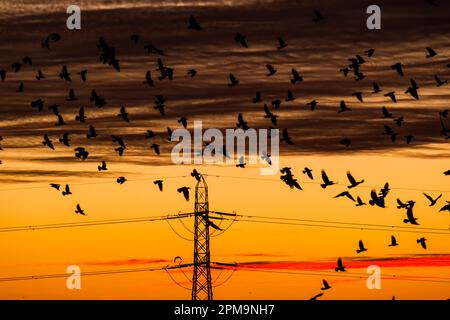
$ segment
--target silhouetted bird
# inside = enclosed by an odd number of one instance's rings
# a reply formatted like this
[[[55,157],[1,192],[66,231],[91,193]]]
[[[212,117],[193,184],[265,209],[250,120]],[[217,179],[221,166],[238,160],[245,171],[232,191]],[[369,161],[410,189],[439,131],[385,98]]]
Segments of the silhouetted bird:
[[[62,191],[62,194],[63,196],[70,195],[73,193],[70,191],[70,188],[68,184],[66,184],[65,189],[66,190]]]
[[[349,68],[345,67],[346,68],[341,68],[339,71],[343,73],[346,78],[350,70]]]
[[[231,72],[229,75],[230,83],[226,86],[231,87],[235,86],[240,83],[239,82],[236,78]]]
[[[318,11],[316,10],[314,10],[313,15],[313,21],[317,23],[318,22],[324,19],[323,15]]]
[[[409,135],[405,136],[404,135],[404,139],[405,139],[407,144],[410,144],[414,137],[415,136]]]
[[[122,184],[126,182],[127,181],[125,177],[121,176],[119,177],[118,177],[116,181],[117,181],[118,184]]]
[[[426,198],[430,201],[430,205],[428,206],[434,206],[437,202],[442,196],[442,194],[441,194],[436,198],[433,199],[432,197],[425,193],[423,193]]]
[[[6,76],[6,71],[4,70],[0,70],[0,78],[3,82],[5,80]]]
[[[280,99],[276,99],[272,101],[272,107],[276,109],[279,109],[281,105],[281,101]]]
[[[396,201],[398,205],[397,206],[398,209],[408,208],[408,204],[403,202],[402,202],[398,197]]]
[[[36,100],[31,102],[31,107],[33,108],[37,108],[40,113],[44,107],[44,100],[40,99],[38,99]]]
[[[32,59],[28,56],[27,56],[23,58],[22,61],[24,64],[32,65]]]
[[[154,87],[154,81],[152,79],[151,75],[151,71],[147,71],[146,74],[145,79],[147,80],[143,81],[143,84],[148,84],[150,86]]]
[[[188,29],[190,29],[194,30],[199,31],[203,29],[199,23],[193,15],[191,14],[189,18],[188,25]]]
[[[444,110],[439,112],[440,117],[447,118],[449,114],[450,110],[450,109],[446,109]]]
[[[273,114],[270,110],[268,106],[265,103],[264,105],[264,109],[265,113],[264,118],[270,119],[273,125],[276,126],[277,126],[277,119],[278,115]]]
[[[341,272],[347,271],[345,269],[346,267],[344,266],[341,258],[339,258],[337,262],[337,267],[335,269],[336,272],[342,271]]]
[[[248,48],[248,44],[246,38],[247,37],[243,35],[238,32],[235,35],[234,40],[243,46],[243,47]]]
[[[296,69],[292,68],[291,71],[293,78],[291,79],[291,83],[294,84],[298,82],[302,82],[303,80],[303,79],[297,71]]]
[[[17,93],[21,93],[24,92],[24,83],[22,82],[20,82],[18,88],[16,90]]]
[[[366,205],[366,202],[365,204],[359,196],[358,196],[356,201],[356,205],[357,207],[360,206]]]
[[[417,222],[418,219],[414,217],[413,212],[413,206],[409,205],[407,209],[407,218],[402,221],[405,223],[409,223],[415,225],[420,225]]]
[[[103,107],[106,103],[105,99],[104,99],[98,95],[95,89],[94,88],[91,92],[90,101],[93,102],[99,108]]]
[[[263,152],[261,156],[261,159],[265,161],[270,165],[272,165],[272,160],[270,158],[270,154],[268,154],[265,152]]]
[[[390,191],[389,183],[387,181],[384,186],[380,189],[379,196],[385,198],[388,194]]]
[[[240,128],[244,130],[248,130],[249,128],[248,124],[244,119],[242,114],[240,112],[238,115],[238,122],[236,124],[237,128]]]
[[[192,78],[196,76],[197,75],[197,71],[195,69],[192,69],[188,70],[187,74]]]
[[[287,102],[295,100],[295,98],[291,90],[288,90],[287,93],[287,98],[284,100]]]
[[[85,70],[83,70],[77,73],[78,74],[79,74],[82,81],[85,82],[87,81],[87,72],[89,71]]]
[[[335,196],[334,198],[345,197],[346,197],[354,202],[355,202],[355,200],[351,194],[347,191],[343,191],[345,192],[342,192]]]
[[[280,36],[278,36],[278,44],[277,49],[280,50],[286,47],[287,47],[287,45],[284,39]]]
[[[442,86],[448,82],[448,80],[442,80],[437,76],[439,75],[435,75],[434,78],[436,82],[437,86],[437,87],[441,87]]]
[[[182,187],[177,189],[177,191],[180,193],[182,193],[186,201],[189,201],[189,189],[191,188],[187,187]]]
[[[426,241],[427,239],[423,237],[422,237],[418,239],[417,240],[416,242],[421,245],[423,249],[427,249]]]
[[[20,62],[16,62],[12,64],[11,67],[16,73],[19,72],[22,66],[22,64]]]
[[[267,68],[269,73],[267,74],[266,75],[266,76],[270,76],[274,75],[277,71],[273,66],[273,65],[270,64],[266,64],[266,68]]]
[[[57,122],[55,125],[58,126],[66,125],[65,124],[63,117],[59,114],[57,114],[58,121]]]
[[[42,142],[44,146],[48,146],[50,149],[54,150],[54,146],[52,142],[46,133],[45,135],[44,133],[44,141]]]
[[[318,300],[316,299],[320,297],[323,296],[323,293],[318,293],[320,294],[317,294],[308,300]]]
[[[388,118],[393,118],[392,112],[391,114],[385,106],[383,106],[382,109],[382,115],[383,115],[382,117],[383,119]]]
[[[359,254],[359,253],[367,251],[367,248],[365,248],[362,240],[359,240],[359,249],[356,250],[357,253]]]
[[[371,49],[373,48],[369,49],[365,51],[364,51],[367,55],[368,57],[372,57],[375,51],[375,49]]]
[[[325,279],[323,279],[323,288],[322,286],[321,290],[327,290],[331,288],[331,287]]]
[[[96,132],[95,127],[91,125],[89,125],[89,131],[86,136],[88,139],[97,137],[99,135]]]
[[[98,171],[106,171],[107,169],[107,165],[105,161],[102,161],[101,165],[98,166]]]
[[[405,65],[402,65],[402,64],[398,62],[391,66],[391,69],[395,70],[399,75],[403,77],[404,75],[402,67]]]
[[[56,33],[53,33],[49,35],[49,39],[54,42],[57,42],[61,40],[61,38],[60,34]]]
[[[70,146],[70,143],[69,134],[70,133],[66,132],[59,138],[59,142],[65,145],[66,146]]]
[[[340,113],[351,110],[351,109],[347,107],[345,101],[342,100],[340,103],[340,107],[339,108],[338,113]]]
[[[347,147],[349,147],[351,143],[351,139],[347,138],[344,138],[340,140],[339,143]]]
[[[396,240],[395,236],[392,235],[391,238],[391,243],[387,246],[391,247],[398,246],[397,240]]]
[[[84,107],[80,107],[78,115],[76,115],[75,120],[80,122],[81,123],[85,123],[86,118],[85,114],[85,110]]]
[[[325,171],[326,170],[322,170],[321,173],[321,175],[323,182],[321,185],[321,187],[325,189],[327,187],[336,184],[336,182],[330,180]]]
[[[128,115],[129,115],[126,110],[125,106],[121,106],[120,111],[121,112],[117,115],[120,119],[121,118],[126,122],[130,122]]]
[[[150,139],[156,136],[154,132],[151,130],[147,130],[147,133],[145,134],[145,138]]]
[[[393,120],[396,124],[397,126],[401,126],[404,120],[404,119],[402,116],[396,119],[393,119]]]
[[[80,159],[84,161],[85,160],[88,158],[89,152],[83,147],[78,147],[74,149],[75,153],[75,156]]]
[[[76,208],[75,213],[82,215],[86,215],[83,209],[82,210],[79,204],[77,204]]]
[[[439,211],[440,212],[446,211],[450,212],[450,201],[445,201],[448,203],[442,207]]]
[[[69,82],[71,82],[72,81],[66,65],[65,64],[62,68],[61,72],[59,73],[59,77],[63,80],[65,80]]]
[[[130,36],[130,40],[136,45],[138,44],[140,38],[139,34],[134,34]]]
[[[450,175],[450,170],[448,170],[443,173],[445,175]]]
[[[316,109],[318,102],[315,100],[313,100],[306,104],[308,107],[310,107],[311,111],[314,111]]]
[[[159,150],[160,145],[153,143],[155,144],[153,144],[149,147],[154,150],[154,152],[158,155],[160,155],[160,148]]]
[[[288,131],[287,127],[286,129],[285,127],[282,132],[282,139],[281,137],[280,141],[283,141],[290,145],[293,145],[294,144],[289,136]]]
[[[307,175],[311,180],[314,180],[312,172],[312,169],[311,169],[307,167],[306,166],[302,172],[303,173]]]
[[[70,90],[69,88],[68,98],[65,100],[69,102],[71,101],[75,101],[78,100],[76,97],[75,93],[73,88],[71,88]]]
[[[391,91],[393,92],[389,92],[383,95],[386,97],[388,97],[395,103],[397,102],[395,94],[395,92]]]
[[[383,197],[379,197],[376,192],[375,190],[371,190],[370,197],[371,195],[371,199],[369,200],[369,204],[372,206],[377,205],[378,207],[385,208],[385,201]]]
[[[260,91],[257,91],[255,95],[255,98],[253,98],[253,103],[255,103],[262,102],[261,95]]]
[[[419,99],[419,97],[418,93],[417,88],[412,87],[408,87],[406,91],[404,92],[407,93],[408,93],[417,100]]]
[[[372,87],[373,85],[373,89],[372,94],[378,93],[382,91],[380,88],[379,84],[375,82],[373,82]]]
[[[45,77],[40,69],[39,71],[38,69],[36,77],[37,80],[41,80],[45,78]]]
[[[236,163],[236,167],[245,168],[246,162],[245,164],[244,158],[242,155],[239,159],[237,165]]]
[[[424,2],[429,4],[433,6],[437,6],[436,2],[434,1],[436,0],[424,0]]]
[[[356,92],[352,93],[352,96],[354,96],[359,100],[357,101],[363,102],[362,92]]]
[[[159,111],[162,117],[163,116],[165,115],[165,104],[166,100],[164,96],[160,95],[156,95],[155,98],[155,104],[154,109]]]
[[[180,117],[182,118],[178,119],[178,123],[181,123],[184,128],[187,128],[187,121],[188,119],[184,117]]]
[[[201,176],[199,172],[195,169],[194,168],[190,175],[195,178],[198,182],[201,180]]]
[[[153,53],[162,56],[166,56],[166,55],[163,50],[158,48],[155,46],[151,44],[147,45],[145,45],[144,48],[147,52],[149,54]]]
[[[60,189],[60,184],[52,183],[50,183],[50,186],[55,189],[59,191]]]
[[[360,180],[361,181],[356,181],[356,180],[348,170],[347,175],[347,177],[350,183],[351,184],[346,187],[349,188],[353,188],[364,182],[364,179]]]
[[[155,180],[153,183],[158,186],[159,189],[162,193],[163,189],[163,181],[161,180]]]
[[[436,51],[430,47],[426,47],[427,55],[426,53],[426,58],[431,58],[437,55]]]

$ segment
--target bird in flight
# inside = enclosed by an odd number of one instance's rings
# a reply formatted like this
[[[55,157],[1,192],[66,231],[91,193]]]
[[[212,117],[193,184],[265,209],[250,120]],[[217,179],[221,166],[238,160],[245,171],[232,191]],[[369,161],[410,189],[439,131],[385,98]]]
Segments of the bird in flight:
[[[426,241],[427,239],[423,237],[422,237],[418,239],[417,238],[416,242],[421,245],[423,249],[427,249]]]
[[[60,184],[52,183],[50,183],[50,186],[55,189],[59,191],[60,189]]]
[[[450,201],[445,201],[448,203],[442,207],[439,211],[440,212],[446,211],[450,212]]]
[[[303,173],[307,175],[311,180],[314,180],[312,172],[312,169],[311,169],[307,167],[306,166],[302,172]]]
[[[183,194],[184,197],[186,201],[189,201],[189,189],[191,188],[183,186],[185,187],[181,187],[177,189],[178,192]]]
[[[437,87],[441,87],[442,86],[448,82],[448,80],[441,80],[439,76],[437,75],[435,75],[434,78],[436,82],[437,86]]]
[[[125,177],[121,176],[116,179],[118,180],[116,180],[118,184],[122,184],[126,182],[127,180]]]
[[[229,75],[230,83],[227,84],[228,87],[233,87],[237,85],[238,83],[239,85],[239,81],[236,78],[231,72]]]
[[[75,213],[82,215],[86,215],[84,210],[81,208],[79,204],[77,204],[76,208]]]
[[[120,111],[121,112],[117,115],[118,117],[123,119],[124,121],[129,123],[130,122],[129,118],[129,114],[127,112],[125,106],[121,106]]]
[[[200,24],[192,14],[191,14],[189,18],[188,25],[188,29],[196,30],[197,31],[203,30],[203,29]]]
[[[267,74],[266,75],[266,76],[270,76],[274,75],[277,71],[274,66],[270,64],[266,64],[266,67],[269,73]]]
[[[366,203],[364,203],[362,199],[358,196],[356,201],[356,205],[357,207],[360,206],[366,205]]]
[[[287,47],[287,44],[284,39],[280,36],[278,36],[278,44],[277,49],[280,50]]]
[[[353,188],[364,182],[364,179],[360,180],[361,181],[356,181],[356,180],[348,170],[347,174],[347,177],[350,183],[350,185],[346,187],[349,188]]]
[[[281,137],[280,141],[283,141],[290,145],[293,145],[294,144],[289,136],[287,128],[284,128],[282,132],[282,139]]]
[[[247,37],[241,34],[242,33],[237,32],[235,35],[234,40],[242,46],[246,48],[248,48],[248,44],[246,38]]]
[[[316,10],[314,10],[313,15],[313,21],[316,23],[324,19],[323,15],[318,11]]]
[[[154,82],[151,76],[151,71],[148,71],[146,72],[145,81],[143,81],[143,84],[147,84],[149,86],[154,87]]]
[[[82,81],[85,82],[87,81],[87,72],[89,71],[85,70],[83,70],[77,73],[78,74],[79,74]]]
[[[277,126],[277,121],[278,115],[276,115],[272,113],[267,105],[268,104],[264,104],[264,108],[263,106],[265,113],[264,118],[270,119],[271,121],[274,126]]]
[[[292,68],[291,71],[293,78],[292,76],[291,82],[292,84],[296,84],[298,82],[302,82],[303,80],[302,76],[300,76],[300,75],[296,69]]]
[[[419,225],[419,223],[417,221],[418,219],[414,217],[413,213],[413,209],[414,205],[409,205],[407,208],[407,218],[402,221],[405,223],[409,223],[415,225]]]
[[[367,251],[367,248],[365,248],[362,240],[359,240],[358,246],[359,244],[359,249],[356,250],[357,253],[359,254],[359,253]]]
[[[98,166],[98,171],[106,171],[107,169],[107,165],[105,161],[102,161],[101,165]]]
[[[160,155],[160,148],[159,150],[160,145],[155,143],[154,143],[149,147],[154,150],[154,152],[158,155]]]
[[[391,247],[398,246],[397,240],[396,240],[395,236],[392,235],[391,238],[391,243],[387,246]]]
[[[66,184],[65,189],[66,190],[62,191],[62,194],[63,196],[70,195],[73,193],[70,191],[70,188],[68,184]]]
[[[245,164],[244,158],[242,155],[239,159],[238,164],[237,162],[236,167],[245,168],[246,162]]]
[[[351,109],[347,107],[345,101],[342,100],[340,103],[340,107],[339,108],[338,113],[340,113],[351,110]]]
[[[431,58],[437,55],[436,51],[430,47],[426,47],[427,55],[426,53],[426,58]]]
[[[402,69],[404,65],[399,62],[391,66],[391,69],[395,70],[399,75],[403,77],[404,75],[403,69]]]
[[[441,194],[436,198],[433,199],[431,196],[425,193],[423,193],[426,198],[430,201],[430,205],[428,206],[434,206],[438,200],[442,197],[442,194]]]
[[[338,182],[331,181],[327,175],[324,169],[323,171],[322,169],[321,174],[323,182],[320,186],[325,189],[327,187],[335,184]]]
[[[336,265],[335,271],[337,272],[341,271],[342,272],[346,271],[345,269],[346,267],[344,266],[341,258],[339,258],[337,262],[337,267]]]
[[[323,295],[322,291],[321,293],[317,294],[308,300],[317,300],[317,298],[322,297],[320,296],[324,296]]]
[[[331,288],[331,287],[325,279],[323,279],[323,288],[322,286],[321,290],[327,290]]]
[[[162,193],[163,189],[163,180],[157,180],[153,181],[154,184],[158,186],[159,189]]]
[[[345,192],[342,192],[335,196],[334,198],[345,197],[346,197],[351,200],[355,202],[355,200],[351,194],[347,191],[343,191]]]
[[[48,146],[50,149],[54,150],[54,146],[52,142],[46,133],[45,135],[44,133],[44,141],[42,142],[44,146]]]

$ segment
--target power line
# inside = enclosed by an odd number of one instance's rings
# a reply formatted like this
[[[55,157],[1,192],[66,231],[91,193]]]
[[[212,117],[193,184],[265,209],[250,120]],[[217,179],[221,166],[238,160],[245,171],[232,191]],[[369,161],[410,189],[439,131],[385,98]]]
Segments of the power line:
[[[271,182],[280,182],[280,180],[278,179],[263,178],[253,177],[233,176],[229,175],[211,175],[205,174],[205,176],[219,178],[226,178],[246,180],[251,180]],[[450,190],[425,189],[421,188],[396,187],[390,187],[390,189],[397,190],[419,191],[421,192],[426,191],[433,192],[450,193]],[[368,185],[364,185],[362,184],[357,187],[362,188],[366,188],[375,189],[380,188],[380,186]],[[302,184],[309,184],[320,185],[321,183],[320,182],[308,181],[303,181],[299,183]],[[347,184],[339,183],[334,183],[337,185],[343,186],[347,186]]]

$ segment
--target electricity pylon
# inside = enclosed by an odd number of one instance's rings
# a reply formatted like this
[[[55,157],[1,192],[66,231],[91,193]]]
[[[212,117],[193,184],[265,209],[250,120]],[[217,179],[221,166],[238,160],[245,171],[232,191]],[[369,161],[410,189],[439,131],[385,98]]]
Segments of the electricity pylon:
[[[210,258],[209,211],[208,192],[208,188],[203,175],[200,175],[195,188],[195,210],[194,233],[194,267],[192,289],[192,300],[212,300],[213,296],[211,279]]]

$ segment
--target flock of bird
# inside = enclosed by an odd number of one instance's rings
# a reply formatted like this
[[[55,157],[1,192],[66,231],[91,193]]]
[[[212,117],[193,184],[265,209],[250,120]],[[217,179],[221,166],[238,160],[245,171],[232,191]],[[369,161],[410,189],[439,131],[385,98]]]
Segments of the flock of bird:
[[[292,91],[288,89],[286,98],[273,100],[268,104],[263,102],[262,94],[259,90],[251,100],[254,104],[263,103],[263,119],[269,119],[271,127],[278,127],[279,117],[274,110],[279,110],[283,102],[289,102],[296,99]],[[353,73],[355,82],[367,78],[363,71],[366,60],[375,57],[375,49],[371,48],[364,52],[365,56],[358,54],[348,59],[349,63],[338,71],[346,77]],[[379,117],[391,122],[384,124],[382,134],[387,135],[392,142],[396,142],[397,130],[407,119],[383,106]],[[174,79],[174,68],[166,65],[162,59],[167,53],[153,45],[144,45],[144,50],[149,54],[157,55],[157,79],[161,81],[166,79],[170,81]],[[119,73],[121,69],[120,60],[116,55],[115,47],[108,44],[104,37],[100,37],[97,46],[100,52],[99,61],[110,66]],[[362,198],[351,193],[355,188],[364,183],[364,179],[357,179],[347,171],[348,184],[346,190],[339,193],[333,198],[345,198],[355,203],[357,207],[367,205]],[[391,190],[388,182],[379,191],[372,189],[369,196],[368,205],[386,209],[386,198]],[[397,199],[397,208],[405,210],[406,217],[402,221],[407,224],[418,225],[417,219],[412,212],[416,201],[412,200],[404,201]],[[280,179],[292,189],[304,190],[288,166],[280,170],[281,174]],[[449,109],[439,112],[440,133],[446,140],[450,139],[450,130],[444,125],[449,113]],[[41,42],[42,49],[50,50],[63,38],[57,33],[52,33]],[[119,156],[123,156],[127,146],[123,138],[117,135],[111,135],[111,139],[115,146],[114,150]],[[18,73],[26,66],[33,66],[33,59],[27,56],[11,65],[12,72]],[[89,100],[97,109],[107,105],[107,100],[92,89]],[[165,117],[166,99],[163,95],[155,95],[153,108]],[[416,100],[420,99],[419,86],[414,79],[410,79],[410,84],[404,92]],[[50,104],[47,108],[57,117],[55,126],[62,126],[66,124],[57,104]],[[72,83],[74,73],[64,64],[59,74],[60,80]],[[204,28],[192,14],[188,20],[188,29],[200,33]],[[246,36],[237,31],[233,40],[243,48],[250,48],[249,42]],[[84,146],[74,147],[75,157],[81,160],[87,160],[90,153]],[[305,81],[304,76],[296,69],[292,67],[290,83],[294,85]],[[73,195],[69,185],[50,183],[51,187],[61,192],[63,196]],[[337,184],[322,170],[320,187],[325,189]],[[152,70],[146,70],[142,85],[155,87],[155,81]],[[132,119],[125,106],[120,106],[117,117],[128,124]],[[75,119],[78,123],[87,124],[86,107],[80,107]],[[288,128],[283,128],[280,141],[292,146],[295,140],[289,135]],[[251,128],[240,112],[237,117],[236,127],[247,130]],[[400,77],[405,77],[404,64],[397,62],[390,67]],[[71,147],[70,132],[63,132],[58,141],[64,146]],[[46,102],[42,99],[31,101],[31,107],[42,113]],[[229,73],[227,87],[231,88],[239,85],[240,81],[235,74]],[[44,146],[54,150],[56,145],[48,134],[44,134],[42,142]],[[99,136],[95,127],[90,123],[85,139],[94,139]],[[434,196],[424,193],[425,198],[429,201],[429,206],[435,206],[443,195]],[[337,113],[351,112],[351,109],[345,100],[339,102]],[[285,38],[278,36],[276,50],[284,50],[288,45]],[[427,47],[424,59],[432,59],[439,54],[431,47]],[[278,69],[272,64],[266,64],[267,78],[275,75]],[[316,110],[319,104],[318,98],[307,102],[305,106],[312,111]],[[76,92],[71,88],[67,95],[67,102],[79,101]],[[382,94],[395,104],[399,93],[392,91]],[[447,80],[436,74],[434,78],[437,88],[447,84]],[[370,96],[383,92],[379,83],[373,82]],[[183,186],[176,189],[189,202],[189,187]],[[88,81],[88,70],[79,70],[77,74],[83,83]],[[362,103],[366,97],[366,93],[359,91],[350,95]],[[325,17],[316,9],[312,18],[315,23],[322,21]],[[302,172],[311,180],[315,180],[312,168],[305,167]],[[361,239],[355,252],[359,254],[368,251]],[[36,81],[43,81],[47,78],[42,70],[36,70]],[[129,38],[134,45],[138,45],[141,40],[139,34],[133,34]],[[340,258],[334,271],[339,272],[347,271]],[[160,144],[152,143],[150,147],[156,155],[160,155]],[[338,142],[346,147],[351,146],[351,139],[344,137]],[[407,144],[413,143],[414,135],[406,134],[402,136]],[[99,172],[108,170],[107,162],[103,160],[98,166]],[[426,238],[422,237],[416,240],[423,249],[427,249]],[[245,168],[246,164],[244,157],[240,157],[235,167]],[[188,119],[182,116],[177,122],[187,129]],[[0,72],[0,80],[5,81],[8,77],[8,71],[3,69]],[[163,180],[159,179],[153,182],[162,193],[163,190]],[[440,208],[439,212],[450,212],[450,202],[448,202]],[[392,247],[400,245],[392,234],[388,247]],[[145,134],[145,138],[151,140],[157,135],[149,129]],[[198,74],[198,70],[190,69],[186,74],[193,79]],[[24,82],[20,82],[15,92],[20,93],[25,92]],[[87,215],[78,203],[74,213],[81,215]],[[117,184],[123,184],[128,180],[123,176],[116,178]],[[261,158],[271,165],[270,155],[263,154]],[[195,169],[190,175],[199,181],[200,175]],[[327,290],[332,287],[324,279],[322,290]],[[169,142],[173,129],[167,128]],[[223,155],[227,156],[227,152],[224,147]],[[450,175],[450,169],[443,174]],[[321,297],[322,293],[312,298]],[[3,139],[0,135],[0,144]]]

